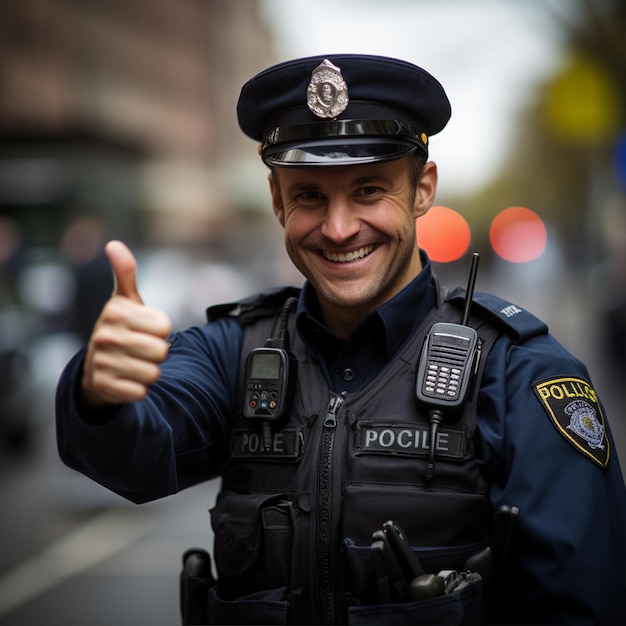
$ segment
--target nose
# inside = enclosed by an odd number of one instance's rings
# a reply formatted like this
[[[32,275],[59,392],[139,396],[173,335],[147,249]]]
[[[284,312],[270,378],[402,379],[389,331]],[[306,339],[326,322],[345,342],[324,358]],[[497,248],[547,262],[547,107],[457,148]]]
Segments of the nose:
[[[323,236],[336,243],[341,243],[348,240],[360,231],[360,222],[357,214],[352,208],[349,202],[342,199],[334,199],[328,201],[326,213],[321,228],[321,232]]]

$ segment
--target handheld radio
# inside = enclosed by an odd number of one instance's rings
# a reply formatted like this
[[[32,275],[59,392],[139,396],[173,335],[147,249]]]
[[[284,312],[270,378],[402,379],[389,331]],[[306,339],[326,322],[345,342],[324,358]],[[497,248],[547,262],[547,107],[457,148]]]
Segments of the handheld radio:
[[[282,419],[288,411],[290,403],[293,397],[293,383],[297,362],[287,350],[277,347],[259,347],[251,351],[247,359],[246,374],[246,401],[244,405],[244,416],[249,419],[254,419],[258,418],[272,422]]]
[[[297,360],[289,349],[289,334],[287,328],[288,316],[297,301],[296,298],[288,298],[272,331],[272,337],[266,340],[265,345],[254,349],[249,353],[246,364],[243,412],[245,419],[262,421],[264,445],[267,450],[271,444],[271,424],[279,422],[288,416],[294,398],[297,375]]]
[[[474,375],[477,370],[480,354],[480,343],[476,331],[468,325],[471,305],[477,274],[479,258],[478,252],[473,254],[461,323],[438,322],[431,327],[424,342],[418,366],[415,387],[416,402],[428,409],[431,429],[427,470],[427,479],[431,481],[434,464],[434,454],[439,425],[443,420],[444,412],[454,412],[461,409],[468,397]]]

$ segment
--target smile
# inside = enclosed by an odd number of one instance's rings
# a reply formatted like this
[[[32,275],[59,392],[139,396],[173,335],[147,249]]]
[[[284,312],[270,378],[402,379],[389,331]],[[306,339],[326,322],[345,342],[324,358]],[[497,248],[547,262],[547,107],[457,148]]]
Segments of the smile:
[[[323,256],[328,260],[341,263],[348,262],[363,258],[371,253],[374,249],[374,245],[368,245],[351,252],[345,253],[339,253],[328,251],[322,251]]]

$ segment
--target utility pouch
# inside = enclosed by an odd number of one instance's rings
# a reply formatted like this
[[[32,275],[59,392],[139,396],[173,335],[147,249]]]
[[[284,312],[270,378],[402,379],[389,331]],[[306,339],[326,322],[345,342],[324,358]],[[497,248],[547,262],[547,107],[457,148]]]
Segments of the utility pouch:
[[[345,596],[347,623],[357,625],[365,624],[397,625],[410,624],[416,626],[429,624],[462,625],[485,624],[485,609],[483,581],[480,575],[466,570],[464,564],[473,563],[480,564],[486,559],[484,543],[442,548],[414,548],[413,552],[420,562],[428,565],[427,571],[439,572],[437,578],[442,577],[440,594],[421,600],[409,590],[404,601],[394,600],[391,593],[388,598],[381,597],[381,577],[372,566],[374,560],[372,546],[358,546],[352,539],[345,539],[343,547],[346,581],[346,592]],[[453,563],[458,570],[447,570],[431,569],[429,564]],[[387,581],[392,584],[391,570]]]
[[[183,566],[180,576],[180,607],[183,626],[207,624],[207,603],[209,591],[215,584],[211,569],[211,561],[209,553],[205,549],[193,548],[186,551],[183,556]]]
[[[437,626],[476,625],[485,623],[482,593],[482,586],[480,578],[475,578],[464,582],[459,588],[443,595],[420,601],[386,604],[353,606],[348,608],[347,615],[347,624],[358,626],[372,626],[376,625],[385,626],[417,626],[426,625]]]
[[[221,491],[211,512],[211,522],[215,537],[214,552],[218,577],[217,585],[210,590],[208,601],[209,624],[287,624],[303,607],[302,582],[298,577],[301,533],[300,518],[309,514],[311,509],[309,495],[305,493],[269,493],[265,492],[245,493]]]
[[[282,496],[273,494],[256,494],[252,497],[239,494],[223,493],[211,513],[216,540],[215,547],[219,573],[218,585],[210,589],[208,599],[208,624],[270,624],[275,625],[288,623],[291,607],[297,602],[298,594],[291,591],[293,543],[295,532],[294,503]]]
[[[290,586],[291,578],[291,566],[293,535],[294,530],[293,507],[291,502],[282,500],[274,504],[269,505],[261,509],[263,545],[262,550],[264,564],[263,568],[268,588],[285,587]]]
[[[287,495],[262,493],[250,494],[241,494],[223,491],[218,497],[215,507],[211,511],[211,520],[215,538],[215,555],[218,577],[217,587],[220,598],[229,601],[264,590],[283,588],[292,591],[292,564],[295,529],[295,504]]]

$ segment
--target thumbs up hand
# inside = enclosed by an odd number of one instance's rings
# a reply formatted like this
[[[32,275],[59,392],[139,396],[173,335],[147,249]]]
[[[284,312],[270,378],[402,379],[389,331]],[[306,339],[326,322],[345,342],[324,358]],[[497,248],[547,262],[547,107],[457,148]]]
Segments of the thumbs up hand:
[[[119,241],[110,241],[105,248],[115,279],[115,286],[112,296],[105,305],[94,327],[87,349],[81,382],[84,401],[88,407],[97,409],[112,404],[137,401],[145,397],[149,388],[160,376],[160,364],[167,356],[169,345],[167,338],[171,329],[171,323],[165,312],[145,306],[136,286],[136,275],[137,267],[135,258],[126,245]]]
[[[143,304],[143,300],[138,292],[136,281],[137,266],[135,258],[126,245],[119,241],[111,241],[105,246],[105,251],[109,260],[114,276],[115,283],[113,296],[123,296],[139,304]]]

